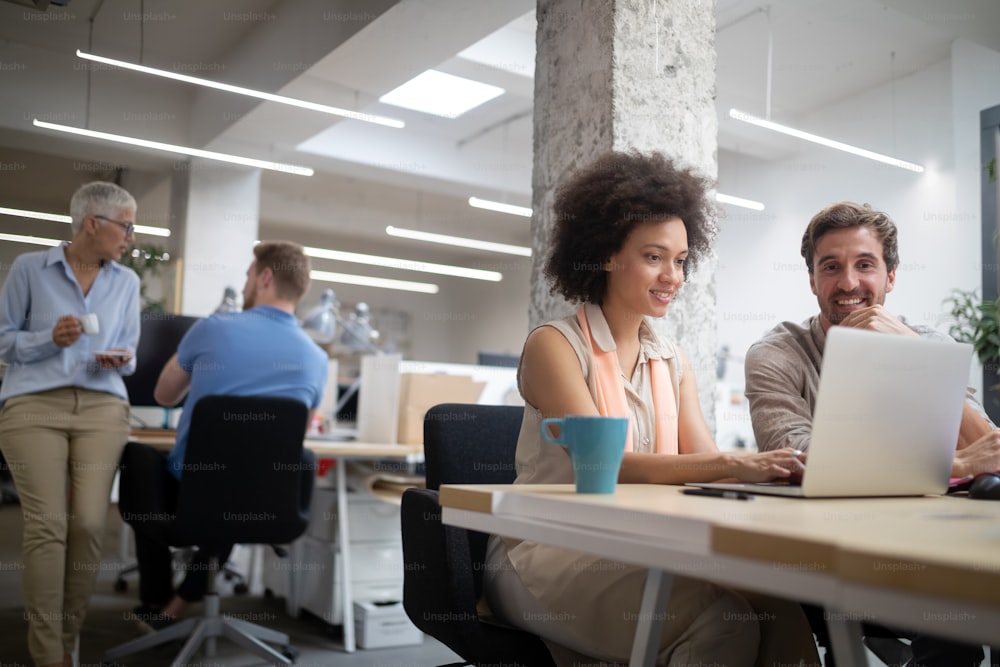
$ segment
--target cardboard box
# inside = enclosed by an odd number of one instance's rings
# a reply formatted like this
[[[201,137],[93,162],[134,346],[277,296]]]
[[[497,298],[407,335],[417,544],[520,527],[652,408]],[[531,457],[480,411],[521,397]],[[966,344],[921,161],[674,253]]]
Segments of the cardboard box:
[[[426,412],[435,405],[442,403],[477,403],[486,383],[474,381],[470,376],[441,373],[402,373],[400,379],[399,420],[397,442],[405,444],[423,444],[423,423]]]
[[[401,601],[392,601],[388,602],[354,602],[355,636],[358,647],[365,649],[419,644],[423,643],[424,635],[407,617]]]

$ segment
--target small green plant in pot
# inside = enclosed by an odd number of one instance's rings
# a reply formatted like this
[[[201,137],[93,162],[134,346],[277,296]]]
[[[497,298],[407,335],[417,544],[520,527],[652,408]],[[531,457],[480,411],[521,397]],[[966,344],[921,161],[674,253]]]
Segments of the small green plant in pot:
[[[1000,370],[1000,297],[996,300],[982,301],[977,290],[965,290],[955,289],[943,302],[948,306],[952,322],[949,327],[949,334],[958,341],[971,344],[979,360],[987,370],[995,374]]]
[[[162,270],[170,260],[170,255],[165,247],[155,244],[136,244],[121,258],[120,263],[136,272],[140,279],[140,291],[141,309],[145,312],[165,312],[165,299],[154,300],[147,296],[148,278],[154,278],[160,275]]]

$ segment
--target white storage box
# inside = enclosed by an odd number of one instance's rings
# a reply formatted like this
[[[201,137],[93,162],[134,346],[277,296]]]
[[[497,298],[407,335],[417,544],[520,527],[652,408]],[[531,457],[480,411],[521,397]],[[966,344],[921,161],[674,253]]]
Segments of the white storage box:
[[[343,624],[342,587],[339,570],[340,560],[335,544],[306,537],[300,540],[302,549],[298,568],[295,573],[298,578],[298,599],[301,607],[332,625]],[[393,601],[402,599],[403,567],[401,546],[377,543],[359,543],[350,546],[353,566],[352,595],[355,600]]]
[[[370,602],[354,602],[355,635],[358,647],[365,649],[419,644],[423,642],[424,635],[408,618],[400,601],[382,603]]]

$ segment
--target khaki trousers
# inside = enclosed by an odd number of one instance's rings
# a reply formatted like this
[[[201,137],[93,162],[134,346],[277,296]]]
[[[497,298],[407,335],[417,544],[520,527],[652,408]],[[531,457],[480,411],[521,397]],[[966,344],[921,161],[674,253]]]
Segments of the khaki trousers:
[[[37,665],[59,662],[72,653],[99,570],[106,519],[117,465],[129,432],[129,405],[112,394],[70,387],[7,399],[0,416],[0,447],[11,471],[24,514],[23,548],[24,568],[23,586],[29,651]]]
[[[646,569],[550,545],[518,543],[515,556],[524,565],[520,571],[515,568],[504,540],[491,536],[483,578],[485,602],[497,621],[540,635],[559,667],[602,667],[628,663],[647,574]],[[661,667],[689,667],[693,665],[717,665],[721,667],[747,667],[820,666],[818,652],[807,620],[799,603],[733,589],[675,574],[665,611],[656,666]]]

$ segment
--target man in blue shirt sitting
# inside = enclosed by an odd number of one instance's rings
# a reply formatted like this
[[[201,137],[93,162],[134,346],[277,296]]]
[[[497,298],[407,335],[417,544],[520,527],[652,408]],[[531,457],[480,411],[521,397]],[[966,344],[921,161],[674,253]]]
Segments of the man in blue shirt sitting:
[[[130,488],[123,486],[121,495],[148,499],[150,512],[175,511],[178,490],[183,482],[184,461],[192,407],[206,395],[267,395],[298,399],[311,408],[310,419],[321,401],[327,373],[327,354],[300,329],[293,311],[309,285],[310,263],[301,246],[284,241],[262,242],[253,248],[255,258],[246,273],[243,313],[216,314],[199,321],[184,335],[177,352],[162,370],[154,394],[160,405],[173,406],[185,399],[185,408],[179,421],[175,446],[167,457],[149,447],[133,443],[128,446],[122,460],[124,466],[133,466]],[[175,622],[189,603],[202,598],[207,586],[207,564],[211,554],[224,563],[229,553],[196,553],[183,582],[174,592],[170,546],[155,525],[141,521],[145,513],[136,511],[137,517],[123,516],[134,528],[140,580],[140,607],[135,611],[142,630],[155,630]],[[149,474],[135,475],[135,469]]]

